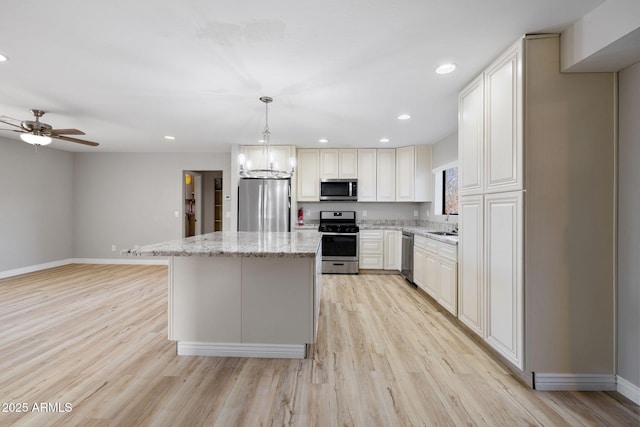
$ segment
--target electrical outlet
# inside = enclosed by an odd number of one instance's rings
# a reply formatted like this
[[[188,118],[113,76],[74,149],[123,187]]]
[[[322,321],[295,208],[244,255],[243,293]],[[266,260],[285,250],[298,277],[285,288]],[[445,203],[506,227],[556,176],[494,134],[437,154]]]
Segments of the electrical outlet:
[[[310,209],[305,209],[305,216],[308,217],[309,217],[311,212],[310,213]]]
[[[232,212],[229,211],[225,212],[225,218],[229,219],[230,217],[231,219],[231,213]]]
[[[179,210],[175,210],[174,213],[175,218],[179,218],[180,214],[179,215]]]
[[[116,250],[116,245],[115,244],[111,246],[111,250],[115,252]]]
[[[414,217],[418,217],[419,216],[419,212],[418,210],[414,210]]]
[[[365,217],[367,216],[367,211],[365,210],[362,211],[362,216]]]

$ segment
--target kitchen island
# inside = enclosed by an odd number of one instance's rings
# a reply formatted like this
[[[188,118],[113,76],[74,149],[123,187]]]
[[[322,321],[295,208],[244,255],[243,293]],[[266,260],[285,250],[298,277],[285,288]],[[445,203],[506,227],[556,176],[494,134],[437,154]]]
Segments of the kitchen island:
[[[297,231],[289,233],[230,232],[216,232],[173,241],[136,247],[123,252],[128,255],[169,257],[168,338],[177,341],[177,353],[181,355],[292,358],[306,358],[308,344],[314,343],[317,331],[321,285],[321,234],[316,231]]]

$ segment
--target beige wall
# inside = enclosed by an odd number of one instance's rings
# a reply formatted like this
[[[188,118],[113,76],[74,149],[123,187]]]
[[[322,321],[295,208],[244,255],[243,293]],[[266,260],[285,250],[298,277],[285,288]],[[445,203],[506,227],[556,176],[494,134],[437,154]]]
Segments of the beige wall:
[[[617,374],[637,387],[640,387],[640,218],[640,120],[640,62],[619,72],[619,124],[618,187],[618,230],[617,247],[618,251],[617,280]]]
[[[47,147],[41,147],[36,151],[35,147],[16,139],[9,139],[0,136],[0,273],[11,270],[67,259],[73,257],[73,211],[74,173],[73,154]]]
[[[614,73],[582,73],[560,74],[558,40],[554,38],[527,39],[525,50],[525,171],[525,291],[526,363],[527,371],[554,374],[562,373],[614,375],[614,173],[615,155],[614,132]]]
[[[228,180],[224,179],[229,173],[230,160],[229,153],[75,153],[75,179],[76,183],[74,232],[75,258],[121,258],[119,251],[133,246],[182,238],[183,225],[182,170],[223,170],[225,194],[229,194]],[[224,211],[230,211],[230,202],[225,202]],[[229,220],[225,218],[224,227],[229,230]],[[116,245],[116,253],[111,250],[112,245]]]

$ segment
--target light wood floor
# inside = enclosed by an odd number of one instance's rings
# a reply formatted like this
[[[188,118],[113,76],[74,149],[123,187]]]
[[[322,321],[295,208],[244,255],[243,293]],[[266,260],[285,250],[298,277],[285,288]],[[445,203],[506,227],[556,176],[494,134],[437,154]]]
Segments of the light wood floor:
[[[0,413],[0,426],[15,425],[46,426],[156,425],[161,426],[259,426],[263,425],[328,426],[517,426],[524,425],[569,426],[588,425],[621,426],[640,425],[640,409],[616,393],[588,392],[537,392],[521,384],[449,320],[436,306],[396,275],[325,276],[318,341],[309,360],[282,360],[175,356],[175,345],[166,339],[167,311],[167,267],[141,266],[71,265],[0,281],[0,401],[6,411],[10,404],[27,403],[28,413]],[[33,412],[33,404],[59,403],[58,412]],[[66,402],[71,405],[71,412],[64,412]]]

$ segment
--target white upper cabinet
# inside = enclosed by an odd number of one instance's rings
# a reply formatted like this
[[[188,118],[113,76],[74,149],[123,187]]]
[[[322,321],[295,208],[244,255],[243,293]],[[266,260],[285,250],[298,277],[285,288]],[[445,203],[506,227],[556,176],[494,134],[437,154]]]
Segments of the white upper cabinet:
[[[296,168],[297,178],[297,201],[319,201],[319,187],[320,185],[319,170],[320,149],[298,149],[297,170]]]
[[[486,147],[485,166],[485,192],[489,193],[522,190],[523,186],[523,166],[522,91],[523,84],[522,75],[522,41],[519,41],[496,60],[484,73],[485,107],[485,143]]]
[[[396,149],[396,201],[414,201],[415,179],[415,146],[409,146]]]
[[[424,202],[432,200],[431,177],[432,170],[431,165],[432,158],[431,145],[420,145],[396,148],[396,179],[395,183],[396,187],[396,201],[415,201]]]
[[[377,201],[396,201],[396,192],[396,149],[378,149],[376,154],[377,158],[377,168],[376,187]]]
[[[339,178],[344,179],[358,179],[358,149],[339,149],[338,158]]]
[[[320,170],[319,179],[339,179],[339,149],[319,149],[320,166]]]
[[[484,190],[484,84],[483,75],[480,75],[463,90],[459,96],[458,138],[459,172],[459,195],[483,194]]]
[[[376,191],[377,187],[376,179],[377,175],[377,168],[376,157],[377,149],[357,149],[358,161],[358,201],[376,201],[377,199]]]
[[[358,179],[358,160],[357,149],[320,149],[320,179]]]

